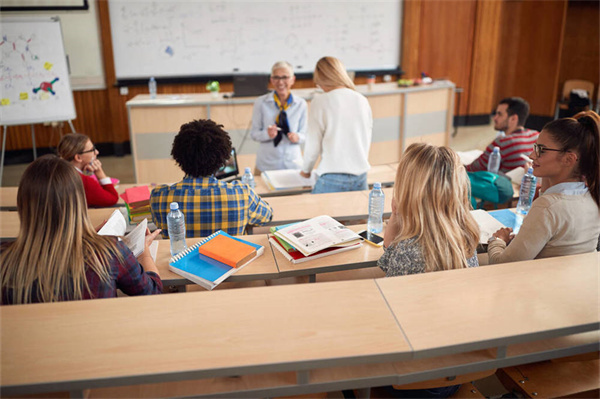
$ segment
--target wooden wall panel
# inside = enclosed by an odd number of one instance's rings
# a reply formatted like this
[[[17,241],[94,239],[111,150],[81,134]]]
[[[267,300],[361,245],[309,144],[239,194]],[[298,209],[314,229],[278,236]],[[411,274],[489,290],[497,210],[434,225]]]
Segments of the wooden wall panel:
[[[416,78],[420,76],[419,63],[421,12],[422,0],[404,0],[402,30],[402,36],[401,40],[402,46],[401,53],[402,55],[401,68],[405,73],[404,78]]]
[[[592,81],[595,85],[594,104],[596,99],[600,82],[600,2],[596,1],[576,1],[570,0],[568,4],[564,38],[558,85],[556,92],[559,96],[566,79],[580,79]]]
[[[467,113],[470,115],[480,115],[490,113],[495,107],[494,99],[497,68],[498,60],[498,47],[500,36],[500,17],[502,9],[502,3],[499,1],[484,1],[478,0],[475,21],[475,27],[473,47],[473,57],[469,87],[470,89],[467,99],[468,108]]]
[[[499,60],[496,84],[496,102],[504,97],[513,96],[521,96],[529,102],[531,114],[542,116],[553,116],[557,92],[559,66],[561,61],[562,40],[567,8],[567,0],[558,0],[554,1],[502,1],[501,36],[499,51]]]

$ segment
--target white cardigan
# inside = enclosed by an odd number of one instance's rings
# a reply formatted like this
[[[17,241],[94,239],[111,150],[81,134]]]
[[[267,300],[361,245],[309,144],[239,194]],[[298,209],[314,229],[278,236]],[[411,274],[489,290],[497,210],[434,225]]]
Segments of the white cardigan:
[[[368,158],[372,135],[373,120],[370,106],[367,99],[361,94],[348,88],[339,88],[323,94],[318,95],[311,101],[307,134],[305,145],[303,171],[309,174],[320,154],[321,160],[316,171],[319,176],[328,173],[345,173],[355,175],[366,173],[370,168]]]

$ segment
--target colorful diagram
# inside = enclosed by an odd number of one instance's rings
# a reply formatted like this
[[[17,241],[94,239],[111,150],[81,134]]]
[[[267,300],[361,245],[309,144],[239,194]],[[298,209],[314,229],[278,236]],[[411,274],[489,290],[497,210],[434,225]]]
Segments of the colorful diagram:
[[[34,94],[41,90],[44,91],[51,93],[53,95],[55,95],[55,92],[53,90],[53,84],[60,79],[57,76],[55,79],[50,82],[42,82],[38,88],[34,88],[33,91]]]

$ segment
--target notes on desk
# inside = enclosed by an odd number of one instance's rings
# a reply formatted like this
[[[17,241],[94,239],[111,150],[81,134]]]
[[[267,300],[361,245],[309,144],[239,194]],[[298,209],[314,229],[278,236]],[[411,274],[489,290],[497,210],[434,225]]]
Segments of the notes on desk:
[[[310,178],[305,178],[300,175],[300,169],[289,169],[285,170],[274,170],[262,172],[261,176],[263,180],[272,191],[298,189],[306,187],[313,187],[316,181],[316,173],[313,171]]]

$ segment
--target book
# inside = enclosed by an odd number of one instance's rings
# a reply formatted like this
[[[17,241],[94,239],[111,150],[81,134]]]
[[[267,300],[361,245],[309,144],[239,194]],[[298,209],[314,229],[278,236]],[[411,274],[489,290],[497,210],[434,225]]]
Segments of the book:
[[[287,227],[281,228],[272,234],[286,241],[304,255],[307,256],[324,249],[333,246],[346,246],[361,242],[360,236],[328,215],[323,215],[309,219],[305,221],[299,222]]]
[[[137,257],[143,253],[145,246],[145,235],[147,227],[147,219],[142,220],[129,234],[125,235],[127,227],[127,223],[122,213],[117,208],[111,215],[105,224],[98,232],[99,235],[109,235],[122,237],[123,241],[129,248],[131,250],[135,257]]]
[[[479,226],[480,230],[480,238],[479,242],[486,245],[489,239],[497,230],[506,226],[499,221],[495,218],[489,213],[484,210],[479,209],[470,211],[475,220]]]
[[[278,238],[278,240],[283,247],[289,252],[290,251],[296,251],[296,249],[286,241],[280,238]],[[280,229],[296,224],[296,222],[292,223],[286,224],[285,225],[275,226],[270,227],[270,231],[272,235],[273,234]]]
[[[221,230],[198,242],[181,253],[171,258],[169,262],[169,269],[173,272],[209,290],[211,290],[226,279],[226,278],[240,270],[255,259],[261,256],[264,252],[264,247],[260,245],[232,236]],[[236,268],[230,266],[204,255],[199,252],[199,248],[220,234],[253,247],[256,251],[255,256],[245,263]]]
[[[125,202],[132,209],[149,204],[150,196],[150,192],[148,186],[144,185],[145,186],[139,186],[133,187],[126,189],[124,193],[120,195]]]
[[[294,264],[300,263],[347,251],[360,248],[363,244],[360,242],[347,246],[337,246],[329,247],[312,254],[313,255],[306,256],[297,250],[289,251],[284,248],[279,238],[275,236],[269,236],[269,240],[273,247],[277,249],[281,253],[290,261]]]
[[[199,247],[198,249],[200,253],[211,258],[219,261],[229,266],[238,267],[252,259],[256,254],[256,248],[245,243],[222,234],[216,236]]]
[[[316,176],[315,172],[311,173],[311,178],[305,178],[300,175],[300,169],[285,169],[283,170],[273,170],[262,172],[261,176],[267,185],[272,191],[297,189],[307,187],[313,187],[316,181]]]

